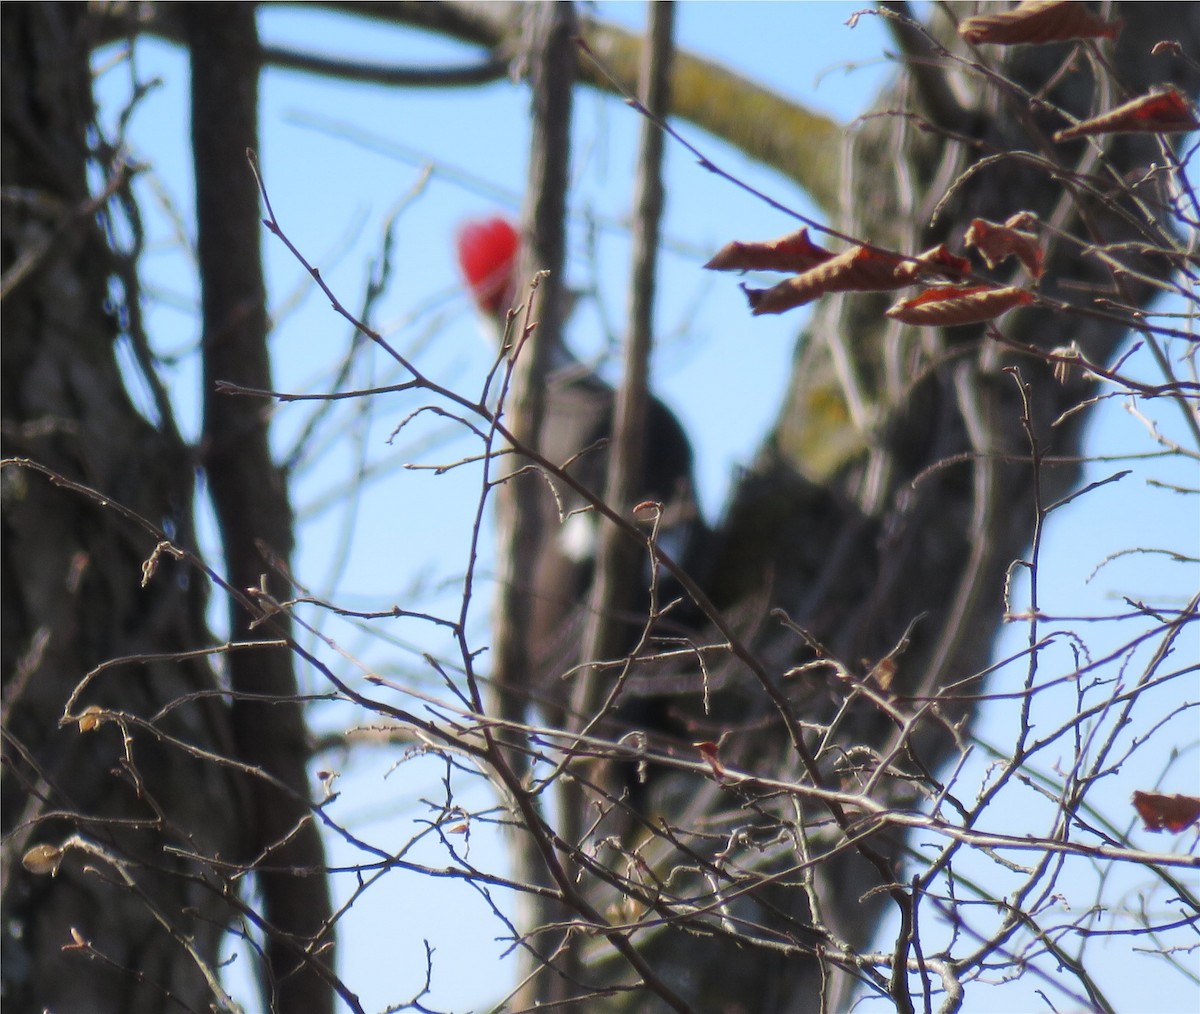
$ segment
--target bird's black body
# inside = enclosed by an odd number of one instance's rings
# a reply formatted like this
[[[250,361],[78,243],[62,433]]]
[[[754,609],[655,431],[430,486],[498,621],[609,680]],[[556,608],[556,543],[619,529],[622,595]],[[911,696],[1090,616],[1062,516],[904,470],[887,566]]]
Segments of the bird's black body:
[[[530,633],[532,654],[542,674],[553,679],[583,660],[578,657],[583,611],[593,574],[597,516],[586,499],[560,483],[558,502],[548,489],[542,497],[544,538],[531,569],[534,619]],[[608,385],[576,364],[554,374],[546,395],[541,442],[541,453],[595,494],[604,492],[616,392]],[[648,406],[642,480],[637,486],[636,501],[656,501],[664,507],[657,538],[664,551],[689,572],[698,566],[704,531],[695,496],[690,443],[674,414],[655,397]],[[648,617],[651,575],[648,558],[636,594],[630,596],[628,651],[633,648]],[[660,608],[680,594],[676,583],[660,571],[658,594]],[[626,513],[634,504],[612,505]]]
[[[592,716],[570,714],[570,705],[582,662],[582,642],[595,566],[597,515],[588,499],[555,477],[526,476],[521,481],[540,482],[541,540],[528,566],[519,566],[516,573],[528,576],[531,611],[529,654],[536,673],[529,693],[554,725],[579,728]],[[633,503],[611,506],[628,517],[633,504],[652,500],[663,506],[656,544],[691,576],[702,575],[709,540],[696,500],[690,444],[678,419],[660,400],[651,397],[646,419],[641,482],[637,484]],[[598,497],[604,494],[616,392],[601,379],[575,362],[552,375],[546,394],[539,452]],[[658,611],[673,603],[666,614],[653,618],[645,655],[675,649],[695,638],[702,616],[667,571],[652,568],[648,553],[635,587],[628,591],[616,658],[635,651],[651,619],[651,584],[654,580]],[[658,666],[635,664],[616,701],[594,733],[616,740],[634,732],[644,733],[653,747],[665,735],[678,739],[668,692],[656,691]],[[644,812],[645,795],[636,764],[617,765],[611,791],[625,791],[630,806]],[[606,681],[595,698],[606,701],[621,669],[606,667],[594,670],[592,678]],[[554,483],[557,497],[546,484]]]

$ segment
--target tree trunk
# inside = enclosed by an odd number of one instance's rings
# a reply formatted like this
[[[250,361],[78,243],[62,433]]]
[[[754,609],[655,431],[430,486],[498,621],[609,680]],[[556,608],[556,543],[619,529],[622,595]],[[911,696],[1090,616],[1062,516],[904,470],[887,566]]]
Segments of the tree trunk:
[[[254,6],[235,3],[185,5],[181,13],[190,54],[192,133],[203,322],[204,404],[203,459],[223,542],[226,581],[238,592],[258,587],[281,602],[292,595],[289,563],[294,539],[286,477],[271,459],[267,412],[257,399],[231,397],[219,388],[222,382],[258,389],[271,389],[266,293],[262,263],[259,189],[247,154],[257,149],[259,55]],[[289,646],[236,649],[227,656],[236,756],[255,772],[247,779],[252,807],[243,862],[253,867],[270,928],[264,939],[266,999],[278,1014],[321,1014],[332,1010],[333,994],[325,982],[332,957],[332,914],[320,830],[311,813],[307,768],[310,747]],[[228,599],[230,639],[239,645],[291,636],[287,611],[276,611],[264,624],[239,594]]]
[[[179,546],[192,546],[193,460],[167,415],[152,425],[132,407],[114,356],[117,335],[137,311],[131,264],[115,257],[104,236],[105,202],[89,195],[86,172],[90,160],[118,193],[125,184],[119,164],[96,160],[88,142],[93,113],[89,66],[91,20],[82,4],[37,4],[3,8],[3,455],[34,460],[42,471],[7,462],[3,474],[3,850],[4,1004],[12,1010],[121,1014],[207,1008],[215,997],[206,973],[216,968],[220,939],[231,918],[226,877],[212,860],[237,854],[245,815],[238,781],[229,771],[188,751],[231,756],[229,717],[206,659],[182,654],[206,644],[203,576],[167,553],[142,588],[143,566],[167,531]],[[59,846],[72,833],[80,837],[53,878],[24,870],[21,860],[34,846]],[[68,710],[100,709],[93,722],[59,724],[72,694],[91,669],[110,660],[124,660],[96,674]],[[99,492],[94,495],[50,482],[49,473]]]

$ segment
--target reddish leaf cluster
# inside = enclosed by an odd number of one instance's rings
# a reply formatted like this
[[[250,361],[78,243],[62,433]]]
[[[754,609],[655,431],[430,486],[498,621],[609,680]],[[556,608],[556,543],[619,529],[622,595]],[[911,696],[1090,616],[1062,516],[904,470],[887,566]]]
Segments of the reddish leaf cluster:
[[[836,255],[812,242],[805,228],[770,242],[729,242],[704,267],[715,270],[772,270],[796,272],[792,277],[768,289],[743,287],[754,315],[782,313],[833,292],[894,290],[929,278],[958,283],[971,271],[970,262],[941,245],[913,257],[861,244]],[[1014,307],[1031,303],[1034,297],[1025,289],[987,285],[941,284],[899,302],[886,313],[895,320],[919,326],[949,326],[987,321]],[[1035,234],[1022,230],[1036,219],[1023,211],[1001,225],[977,218],[964,236],[966,244],[979,250],[990,269],[1014,255],[1036,280],[1043,273],[1043,255]]]
[[[939,284],[895,304],[887,312],[888,317],[915,326],[949,326],[984,322],[1035,299],[1032,293],[1019,287],[964,283],[971,264],[942,246],[913,257],[861,244],[836,255],[813,242],[804,228],[774,241],[754,243],[730,241],[704,267],[715,270],[768,270],[792,272],[792,277],[765,290],[742,286],[754,315],[782,313],[833,292],[893,290],[932,277],[951,284]],[[959,27],[959,35],[971,44],[1033,44],[1097,38],[1115,39],[1121,31],[1121,20],[1107,20],[1083,4],[1061,0],[1030,0],[1009,11],[967,18]],[[1130,101],[1110,111],[1056,132],[1056,142],[1091,135],[1131,132],[1173,133],[1200,130],[1200,120],[1191,102],[1175,88],[1168,87]],[[1035,217],[1022,211],[1002,224],[975,218],[963,237],[966,245],[977,250],[990,270],[1014,256],[1036,282],[1044,274],[1044,255],[1037,236],[1027,229]]]
[[[967,43],[1000,45],[1039,44],[1093,38],[1116,39],[1123,25],[1119,18],[1110,22],[1075,0],[1032,0],[1020,4],[1013,10],[995,14],[977,15],[966,19],[959,26],[958,33]]]
[[[1133,803],[1147,830],[1157,832],[1165,830],[1175,833],[1181,832],[1200,820],[1200,797],[1177,794],[1172,795],[1135,791],[1133,795]]]
[[[805,228],[778,240],[760,243],[731,242],[719,251],[704,267],[715,270],[785,270],[798,272],[792,277],[768,289],[744,288],[754,315],[781,313],[806,304],[827,293],[847,291],[884,291],[903,287],[923,277],[959,278],[971,269],[968,261],[953,254],[942,244],[914,258],[868,246],[860,245],[836,255],[812,243]]]

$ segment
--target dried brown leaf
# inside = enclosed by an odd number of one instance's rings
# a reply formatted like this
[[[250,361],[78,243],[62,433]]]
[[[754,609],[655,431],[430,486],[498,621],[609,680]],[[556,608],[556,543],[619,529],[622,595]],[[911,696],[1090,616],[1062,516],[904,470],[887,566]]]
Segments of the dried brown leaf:
[[[870,669],[868,676],[883,690],[890,690],[898,670],[898,666],[894,659],[889,656],[882,659]]]
[[[859,246],[845,251],[807,271],[765,290],[744,287],[753,315],[776,314],[804,305],[827,293],[843,291],[884,291],[907,285],[920,269],[915,263],[896,254]]]
[[[95,705],[89,705],[81,714],[78,720],[78,725],[80,732],[87,732],[96,728],[102,723],[104,716],[104,711],[99,707]]]
[[[1188,99],[1176,89],[1170,87],[1134,99],[1105,113],[1059,131],[1054,136],[1055,142],[1086,136],[1143,132],[1164,133],[1187,132],[1200,129],[1200,120]]]
[[[942,243],[935,247],[918,255],[915,263],[908,261],[907,268],[912,270],[910,280],[931,275],[935,275],[956,280],[961,278],[970,271],[971,264],[967,259],[954,254]],[[901,273],[906,270],[902,266]]]
[[[773,241],[753,242],[732,241],[718,251],[703,267],[712,270],[772,270],[802,273],[834,257],[833,253],[812,242],[809,238],[807,227]]]
[[[984,322],[999,316],[1013,307],[1030,303],[1034,297],[1026,290],[1016,287],[970,286],[935,286],[896,304],[886,312],[887,317],[916,326],[951,326]]]
[[[995,14],[976,15],[963,21],[958,30],[960,37],[972,44],[994,44],[998,45],[1037,44],[1091,38],[1117,38],[1123,25],[1120,19],[1107,20],[1075,0],[1032,0],[1020,4],[1013,10]]]
[[[1147,830],[1157,832],[1164,830],[1179,833],[1200,820],[1200,797],[1177,794],[1172,795],[1134,791],[1133,796],[1133,803]]]
[[[56,875],[61,864],[64,854],[61,848],[47,844],[41,844],[32,847],[26,851],[22,858],[22,864],[27,871],[36,875]]]
[[[953,254],[942,244],[913,257],[866,246],[853,247],[808,270],[768,289],[755,289],[743,286],[754,315],[777,314],[806,304],[828,293],[848,291],[885,291],[903,287],[922,277],[933,275],[950,278],[959,278],[970,269],[969,262]]]
[[[1044,271],[1043,254],[1036,235],[1013,227],[1010,223],[1015,219],[1022,219],[1026,212],[1002,225],[982,219],[973,219],[964,236],[965,243],[978,249],[990,269],[994,268],[1011,256],[1016,256],[1033,278],[1040,278]]]

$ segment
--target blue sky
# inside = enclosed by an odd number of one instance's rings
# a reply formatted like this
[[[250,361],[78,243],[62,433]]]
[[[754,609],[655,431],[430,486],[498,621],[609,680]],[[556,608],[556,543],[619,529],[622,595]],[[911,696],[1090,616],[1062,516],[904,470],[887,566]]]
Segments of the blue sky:
[[[506,81],[469,91],[397,91],[268,70],[262,88],[262,169],[280,224],[350,308],[357,307],[387,223],[394,212],[394,274],[371,322],[437,381],[476,393],[491,362],[453,265],[452,234],[462,218],[517,209],[523,185],[528,124],[526,91]],[[479,475],[468,466],[440,475],[400,467],[453,462],[472,449],[442,421],[420,418],[388,440],[419,402],[396,397],[339,405],[294,469],[294,495],[301,524],[296,573],[315,592],[354,608],[450,609],[457,600]],[[698,167],[687,153],[669,144],[665,236],[654,387],[681,417],[696,447],[704,511],[718,517],[735,467],[748,461],[778,409],[801,317],[750,319],[734,280],[698,269],[729,238],[772,238],[793,227],[775,211]],[[501,994],[513,968],[500,961],[502,929],[478,895],[462,883],[393,871],[361,895],[344,923],[341,972],[369,1010],[405,1000],[422,986],[425,939],[436,949],[429,1007],[452,1011],[482,1009]],[[1197,586],[1197,567],[1145,554],[1119,557],[1091,576],[1111,552],[1149,544],[1200,557],[1194,498],[1161,489],[1153,481],[1195,487],[1196,467],[1153,459],[1097,463],[1091,479],[1131,466],[1136,472],[1052,517],[1046,533],[1044,609],[1074,616],[1117,609],[1120,595],[1177,603]],[[881,24],[870,16],[847,28],[854,4],[687,3],[678,10],[678,42],[846,122],[861,112],[889,72]],[[177,50],[150,41],[138,48],[137,72],[164,80],[131,121],[133,154],[154,165],[138,192],[160,210],[147,212],[150,325],[189,437],[198,433],[196,283],[187,250],[170,224],[175,214],[191,234],[186,62]],[[572,340],[579,354],[596,354],[623,318],[628,243],[617,223],[628,216],[637,116],[618,101],[583,91],[577,101],[568,282],[598,287],[604,313],[584,305],[574,318]],[[341,771],[335,814],[382,848],[399,849],[428,814],[417,800],[441,798],[443,769],[432,759],[367,748],[322,756],[321,766]],[[271,305],[277,324],[272,343],[277,389],[326,391],[354,340],[281,245],[264,240]],[[471,50],[423,33],[386,29],[309,7],[263,7],[259,25],[265,42],[397,64],[460,62]],[[390,678],[439,692],[421,653],[449,651],[444,638],[413,620],[362,629],[309,615],[347,652]],[[1195,792],[1196,736],[1186,728],[1172,742],[1183,754],[1147,747],[1102,790],[1118,814],[1133,787]],[[1156,997],[1151,963],[1118,939],[1100,965],[1123,1009],[1182,1010],[1177,982]],[[814,212],[793,184],[684,124],[681,129],[713,159],[791,207]],[[1089,435],[1088,452],[1109,457],[1148,451],[1146,429],[1116,400],[1105,404]],[[970,1011],[1046,1009],[1030,980],[968,992]],[[316,408],[293,404],[277,411],[274,438],[280,457],[288,456]],[[476,821],[468,844],[470,860],[482,869],[503,869],[503,848],[496,835]],[[107,120],[128,90],[127,70],[117,66],[99,80]],[[313,712],[317,729],[331,732],[370,719],[348,708],[325,707]],[[987,712],[979,736],[998,744],[1012,741],[1011,714],[998,706]],[[349,385],[367,386],[396,380],[379,360],[357,357]],[[1030,800],[1014,796],[998,823],[1041,829]],[[486,805],[482,780],[456,776],[456,793],[468,808]],[[640,4],[600,4],[601,15],[636,26],[644,14]],[[1020,649],[1025,630],[1014,624],[997,645],[998,658]],[[486,644],[489,605],[484,597],[474,609],[473,636]],[[350,866],[362,856],[334,841],[331,863]],[[448,859],[432,842],[413,852],[437,867]],[[1143,379],[1160,381],[1147,355],[1128,364]],[[1169,410],[1157,412],[1167,432],[1184,439]],[[995,678],[993,688],[1024,678],[1018,667]],[[364,470],[371,477],[353,497],[343,496]],[[1146,848],[1167,848],[1170,840],[1142,836]],[[1049,656],[1044,665],[1071,668],[1071,659]],[[1186,646],[1195,665],[1200,652],[1194,634]],[[349,663],[324,650],[353,679]],[[343,900],[353,878],[338,877]]]

